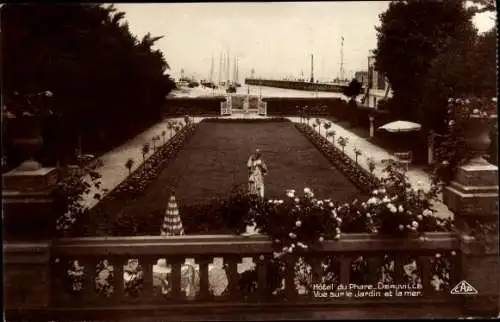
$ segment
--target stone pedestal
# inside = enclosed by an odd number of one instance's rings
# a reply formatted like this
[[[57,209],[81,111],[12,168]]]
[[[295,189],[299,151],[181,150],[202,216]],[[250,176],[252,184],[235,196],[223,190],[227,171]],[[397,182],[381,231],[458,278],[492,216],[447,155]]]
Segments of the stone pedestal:
[[[5,240],[29,240],[31,241],[49,239],[53,237],[55,226],[56,215],[53,210],[53,200],[51,196],[52,190],[58,179],[56,168],[42,168],[31,171],[25,171],[21,168],[17,168],[3,175],[3,186],[2,193],[4,237]]]
[[[373,138],[374,136],[374,118],[373,116],[369,116],[370,127],[369,132],[370,138]]]
[[[12,243],[8,242],[3,244],[4,259],[4,285],[3,292],[5,300],[4,305],[7,312],[19,310],[25,312],[31,310],[38,310],[43,309],[49,306],[51,297],[50,254],[51,242],[38,242],[34,243],[18,242]]]
[[[456,295],[464,298],[464,316],[497,316],[499,311],[499,263],[498,230],[494,229],[491,233],[485,235],[491,240],[487,243],[475,237],[473,231],[478,228],[478,223],[487,225],[498,223],[498,168],[485,162],[476,162],[459,167],[455,180],[445,190],[443,194],[443,200],[450,210],[454,212],[454,216],[461,244],[461,264],[460,280],[465,280],[478,291],[478,295]]]
[[[27,171],[20,167],[2,176],[4,186],[2,192],[3,205],[4,261],[4,295],[6,299],[5,306],[7,316],[12,312],[18,310],[24,313],[34,310],[44,309],[50,305],[51,297],[50,253],[51,249],[51,241],[54,237],[56,214],[53,210],[53,200],[51,196],[52,190],[58,179],[57,172],[55,168],[43,168]]]

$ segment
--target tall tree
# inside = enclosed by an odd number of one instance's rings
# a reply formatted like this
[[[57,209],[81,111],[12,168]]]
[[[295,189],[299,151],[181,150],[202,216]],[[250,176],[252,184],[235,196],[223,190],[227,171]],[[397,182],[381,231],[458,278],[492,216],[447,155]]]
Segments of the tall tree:
[[[57,154],[48,152],[50,143],[54,145],[66,155],[71,155],[77,145],[78,137],[83,136],[83,146],[87,153],[98,153],[124,141],[158,119],[166,96],[173,87],[172,80],[164,73],[169,66],[161,52],[151,48],[162,37],[154,37],[148,34],[140,42],[131,34],[123,12],[119,12],[111,5],[85,4],[24,4],[8,3],[2,9],[1,14],[3,79],[2,83],[4,100],[10,103],[15,92],[29,94],[49,90],[53,93],[53,107],[59,127],[52,138],[45,137],[46,145],[45,155],[47,163],[55,163],[50,157]],[[117,127],[117,116],[121,123]]]
[[[378,44],[375,53],[375,68],[385,74],[391,84],[394,94],[393,100],[390,106],[391,112],[402,118],[424,121],[421,100],[424,90],[426,79],[433,62],[438,56],[452,48],[461,47],[456,43],[465,44],[475,41],[476,33],[471,20],[473,13],[467,10],[462,1],[438,1],[412,0],[410,1],[391,1],[388,10],[380,15],[381,24],[377,29]]]

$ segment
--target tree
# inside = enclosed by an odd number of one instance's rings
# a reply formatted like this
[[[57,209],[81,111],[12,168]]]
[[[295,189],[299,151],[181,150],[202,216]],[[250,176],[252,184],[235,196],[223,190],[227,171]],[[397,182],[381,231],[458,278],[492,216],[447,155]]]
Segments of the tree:
[[[331,137],[332,139],[332,144],[335,144],[335,139],[336,131],[334,130],[329,131],[327,133],[327,137]]]
[[[317,127],[320,135],[321,135],[322,121],[320,118],[316,118],[315,120],[315,124],[316,126],[314,127]]]
[[[161,133],[163,140],[163,144],[165,144],[166,131],[164,129]]]
[[[145,156],[149,153],[150,149],[150,147],[149,143],[145,143],[142,148],[141,152],[142,152],[143,160],[145,163]]]
[[[328,131],[331,127],[332,126],[331,122],[325,122],[324,121],[323,126],[325,130],[325,136],[326,134],[328,138]]]
[[[342,152],[344,152],[345,147],[348,143],[348,139],[349,138],[345,137],[340,136],[337,141],[338,143],[342,148]]]
[[[473,14],[464,7],[462,1],[434,1],[417,0],[413,1],[391,1],[388,10],[380,15],[381,25],[376,28],[378,41],[375,53],[375,69],[386,75],[391,85],[394,95],[392,101],[389,105],[390,110],[396,117],[419,121],[426,121],[430,115],[425,116],[422,107],[422,98],[426,81],[434,59],[443,53],[462,44],[466,44],[474,41],[476,33],[471,20]]]
[[[356,147],[354,148],[355,158],[355,162],[358,163],[358,158],[361,154],[362,156],[362,151]]]
[[[130,32],[123,13],[108,5],[88,4],[24,4],[10,3],[3,6],[1,14],[2,46],[2,79],[3,97],[10,107],[15,91],[27,95],[49,90],[54,93],[53,107],[54,116],[51,124],[45,123],[43,127],[55,129],[43,133],[45,144],[40,156],[47,165],[55,164],[58,160],[72,155],[80,137],[87,153],[95,154],[109,149],[139,133],[159,119],[165,96],[173,89],[172,80],[164,73],[168,66],[161,52],[152,49],[153,43],[161,38],[147,35],[140,42]],[[115,127],[118,114],[122,126]]]
[[[125,166],[128,170],[129,171],[129,175],[131,174],[131,170],[135,162],[132,158],[130,158],[126,161]]]
[[[362,84],[358,81],[356,79],[352,79],[350,83],[349,83],[347,87],[344,87],[343,91],[343,95],[347,96],[351,101],[355,100],[356,96],[357,96],[361,93],[362,89]]]

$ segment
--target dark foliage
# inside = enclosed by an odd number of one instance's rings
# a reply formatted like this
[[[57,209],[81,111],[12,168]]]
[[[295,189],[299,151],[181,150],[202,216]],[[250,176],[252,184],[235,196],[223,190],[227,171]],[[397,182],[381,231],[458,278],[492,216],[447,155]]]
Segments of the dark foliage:
[[[175,85],[165,72],[168,65],[160,51],[152,49],[153,44],[162,37],[154,37],[149,34],[138,40],[130,32],[123,13],[117,11],[111,6],[92,4],[12,4],[3,5],[1,15],[2,43],[2,90],[5,104],[8,109],[16,107],[15,93],[26,96],[45,91],[53,92],[52,119],[45,121],[43,136],[45,145],[38,157],[44,164],[53,165],[58,161],[70,162],[75,153],[80,136],[84,153],[98,154],[108,150],[140,132],[146,127],[158,120],[165,97]],[[16,154],[11,148],[7,156]],[[120,127],[116,124],[119,119]]]

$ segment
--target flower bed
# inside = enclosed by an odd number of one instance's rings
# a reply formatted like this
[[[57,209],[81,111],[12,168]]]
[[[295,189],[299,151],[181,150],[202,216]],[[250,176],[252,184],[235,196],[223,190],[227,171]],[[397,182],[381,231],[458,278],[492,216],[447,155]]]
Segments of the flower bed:
[[[297,129],[303,133],[318,150],[322,152],[333,165],[361,190],[366,193],[368,193],[379,187],[381,183],[379,179],[363,168],[325,138],[323,137],[308,125],[304,124],[296,124]]]
[[[157,148],[153,155],[149,158],[125,180],[114,190],[103,199],[103,203],[108,199],[118,198],[116,199],[133,198],[143,193],[148,185],[154,180],[184,146],[196,131],[198,124],[189,124],[184,127],[162,146]]]
[[[221,122],[230,123],[265,123],[272,122],[270,123],[283,122],[291,122],[289,119],[282,117],[257,118],[230,118],[216,117],[213,117],[202,120],[201,122],[210,123],[223,123]]]

